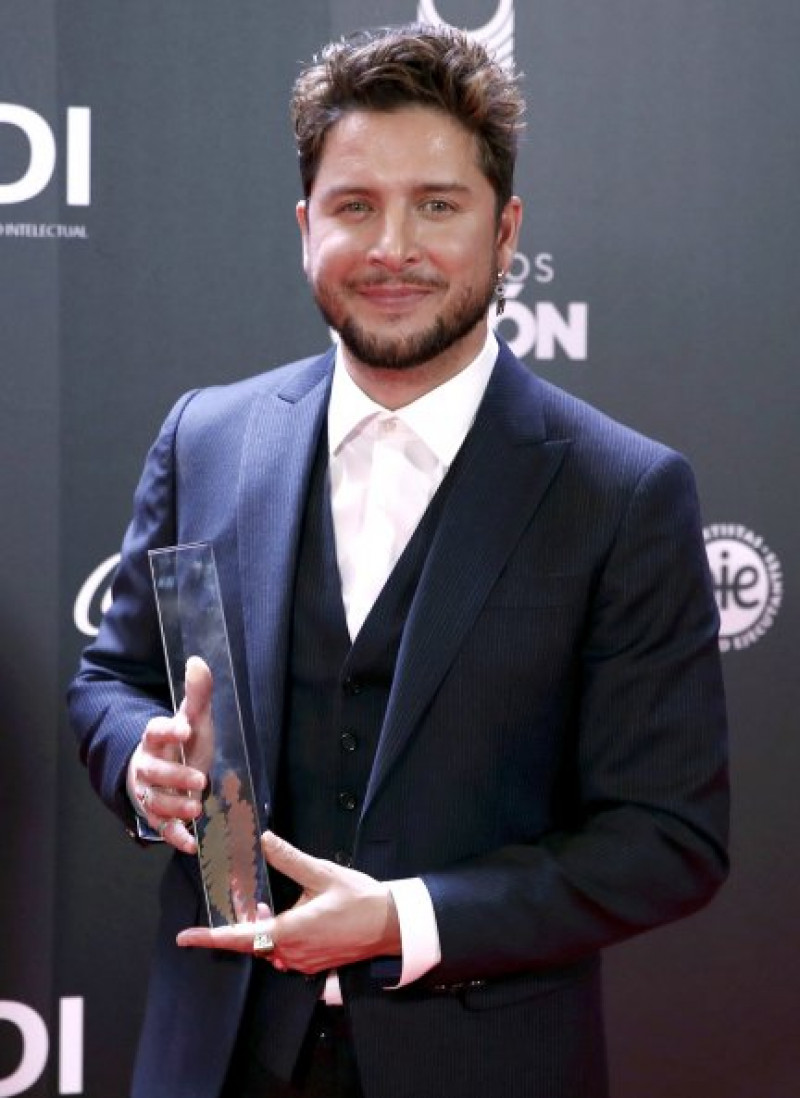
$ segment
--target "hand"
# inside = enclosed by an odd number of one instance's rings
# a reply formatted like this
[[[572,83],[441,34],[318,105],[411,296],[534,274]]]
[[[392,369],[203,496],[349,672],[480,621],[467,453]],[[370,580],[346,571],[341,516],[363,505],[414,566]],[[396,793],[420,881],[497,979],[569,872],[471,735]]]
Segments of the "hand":
[[[186,668],[184,701],[174,718],[158,717],[149,722],[129,763],[127,781],[129,796],[136,800],[150,827],[157,831],[164,840],[185,853],[197,853],[197,842],[185,825],[203,812],[199,796],[207,783],[207,772],[213,757],[214,733],[211,712],[213,682],[208,666],[199,657],[189,657]]]
[[[400,955],[402,950],[398,919],[389,887],[365,874],[306,854],[268,831],[262,837],[262,847],[266,859],[271,866],[301,885],[303,892],[293,908],[275,917],[235,926],[209,929],[195,928],[182,931],[176,939],[179,946],[223,949],[249,953],[253,951],[253,935],[264,932],[272,938],[276,948],[269,958],[278,969],[294,969],[306,974],[314,974],[378,955]]]

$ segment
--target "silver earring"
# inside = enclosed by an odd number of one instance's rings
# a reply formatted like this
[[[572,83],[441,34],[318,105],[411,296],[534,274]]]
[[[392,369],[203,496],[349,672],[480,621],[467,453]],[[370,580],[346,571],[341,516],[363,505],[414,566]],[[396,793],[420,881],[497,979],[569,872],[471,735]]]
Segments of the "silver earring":
[[[503,315],[505,309],[506,299],[504,280],[504,271],[497,271],[495,290],[496,306],[496,314],[498,318]]]

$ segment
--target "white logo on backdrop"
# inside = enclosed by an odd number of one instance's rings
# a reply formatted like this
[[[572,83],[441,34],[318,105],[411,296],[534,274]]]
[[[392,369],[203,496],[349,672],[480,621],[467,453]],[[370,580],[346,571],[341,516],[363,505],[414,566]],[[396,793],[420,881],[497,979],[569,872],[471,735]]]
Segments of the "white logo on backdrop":
[[[705,543],[721,620],[720,631],[720,647],[723,652],[747,648],[758,641],[771,626],[781,606],[783,591],[782,569],[777,556],[768,547],[761,536],[739,524],[715,524],[704,529]]]
[[[0,103],[0,124],[13,125],[24,134],[28,144],[29,155],[27,167],[21,176],[13,182],[0,184],[0,204],[13,204],[25,202],[39,195],[49,185],[55,170],[57,158],[56,138],[48,122],[35,111],[17,104]],[[66,204],[73,206],[89,206],[91,201],[91,110],[84,107],[69,107],[66,112],[66,141],[64,153],[66,168]]]
[[[499,0],[497,9],[493,17],[483,26],[467,30],[468,34],[486,47],[500,65],[511,68],[514,62],[514,0]],[[419,0],[417,11],[418,21],[430,25],[449,25],[438,13],[435,0]]]
[[[588,304],[580,302],[569,303],[564,313],[552,302],[538,301],[528,305],[520,298],[533,271],[534,282],[549,283],[555,278],[554,259],[551,253],[537,253],[532,263],[524,253],[517,252],[506,275],[506,305],[502,317],[496,318],[492,309],[490,318],[499,335],[507,341],[512,351],[521,359],[533,352],[536,360],[553,360],[560,350],[569,359],[579,361],[586,360],[588,351]]]
[[[14,206],[28,202],[43,193],[51,183],[60,156],[55,134],[49,122],[35,111],[22,105],[3,102],[0,106],[0,126],[13,126],[23,137],[27,146],[27,162],[18,178],[0,184],[0,206]],[[91,110],[86,107],[69,107],[66,111],[64,142],[63,150],[65,202],[70,207],[88,207],[91,203]],[[86,239],[88,234],[84,225],[20,222],[0,222],[0,236],[46,239]]]
[[[89,638],[97,635],[101,618],[112,602],[111,585],[114,572],[121,556],[117,553],[105,560],[93,570],[80,588],[73,607],[73,620],[77,630]]]
[[[37,1084],[46,1069],[50,1047],[50,1039],[44,1019],[32,1008],[24,1003],[11,1000],[0,1000],[0,1022],[5,1022],[15,1027],[21,1040],[21,1050],[19,1063],[10,1074],[0,1077],[0,1098],[11,1098],[25,1093]],[[80,997],[63,997],[59,1001],[58,1038],[58,1095],[83,1095],[84,1021],[84,1000]]]

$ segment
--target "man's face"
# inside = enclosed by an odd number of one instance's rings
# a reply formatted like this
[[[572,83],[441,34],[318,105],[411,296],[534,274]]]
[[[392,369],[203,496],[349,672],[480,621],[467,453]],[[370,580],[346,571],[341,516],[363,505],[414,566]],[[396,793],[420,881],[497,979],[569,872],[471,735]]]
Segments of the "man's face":
[[[316,179],[308,203],[298,205],[298,220],[302,231],[305,269],[317,302],[328,324],[339,333],[348,353],[362,365],[401,370],[432,361],[450,373],[467,364],[481,348],[486,334],[486,312],[492,299],[498,270],[506,270],[513,256],[520,222],[520,203],[513,198],[497,219],[494,189],[479,168],[476,139],[451,116],[436,110],[412,106],[391,112],[355,111],[346,114],[327,134]]]

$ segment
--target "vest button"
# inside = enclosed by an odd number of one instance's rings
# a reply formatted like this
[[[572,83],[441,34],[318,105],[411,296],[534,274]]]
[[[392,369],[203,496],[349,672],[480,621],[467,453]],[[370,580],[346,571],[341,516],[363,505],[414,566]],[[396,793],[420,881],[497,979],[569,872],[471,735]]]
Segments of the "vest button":
[[[353,811],[356,807],[358,802],[358,798],[353,792],[347,791],[343,791],[338,794],[338,803],[341,808],[347,811]]]
[[[351,696],[358,695],[362,689],[362,683],[357,679],[349,676],[343,680],[342,686],[346,695]]]
[[[334,858],[335,862],[340,865],[346,867],[352,867],[353,859],[351,855],[347,852],[342,850],[335,851]]]
[[[358,745],[358,740],[355,734],[346,730],[340,737],[340,744],[343,750],[347,752],[351,752],[355,751]]]

